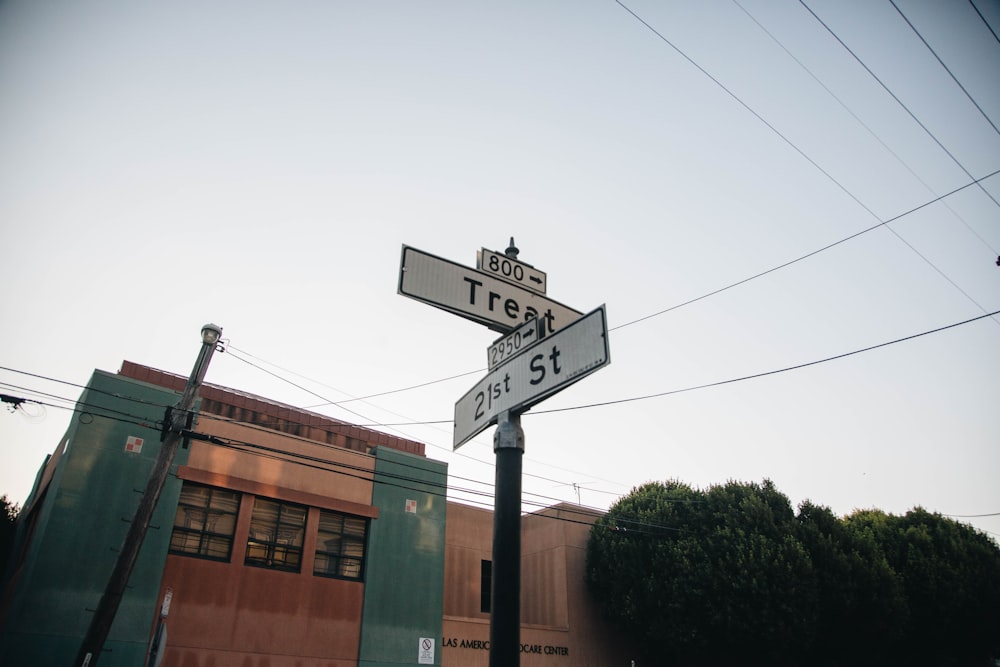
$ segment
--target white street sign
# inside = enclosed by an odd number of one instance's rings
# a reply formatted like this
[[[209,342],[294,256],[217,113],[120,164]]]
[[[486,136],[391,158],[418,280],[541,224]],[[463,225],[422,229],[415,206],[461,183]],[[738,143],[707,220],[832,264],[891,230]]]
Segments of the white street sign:
[[[528,264],[509,257],[504,254],[488,250],[484,247],[477,255],[477,269],[494,275],[506,281],[524,287],[540,294],[545,294],[547,287],[547,274]]]
[[[543,325],[543,321],[536,318],[532,318],[521,325],[508,334],[498,339],[487,349],[488,369],[491,370],[527,349],[541,337],[541,329]]]
[[[398,293],[472,320],[504,333],[510,332],[529,318],[538,317],[544,321],[547,333],[556,332],[581,316],[580,312],[545,297],[537,293],[475,269],[452,262],[403,244],[402,251]]]
[[[610,363],[605,309],[604,305],[535,343],[522,353],[512,357],[492,370],[456,403],[454,421],[454,450],[497,421],[498,416],[505,411],[523,411]]]

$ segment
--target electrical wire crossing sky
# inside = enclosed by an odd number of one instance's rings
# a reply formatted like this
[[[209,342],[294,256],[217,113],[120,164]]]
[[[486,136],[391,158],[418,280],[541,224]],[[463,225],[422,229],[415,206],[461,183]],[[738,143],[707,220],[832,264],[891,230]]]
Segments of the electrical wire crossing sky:
[[[605,304],[612,364],[525,412],[524,510],[565,501],[603,509],[644,481],[675,479],[693,486],[770,479],[795,505],[807,499],[843,514],[870,507],[900,514],[918,505],[1000,535],[1000,410],[1000,86],[1000,2],[981,0],[956,3],[724,0],[681,6],[638,0],[459,6],[449,3],[234,7],[185,1],[152,7],[111,0],[62,7],[15,0],[0,4],[0,259],[2,329],[0,439],[0,493],[23,503],[39,468],[78,414],[72,409],[94,369],[116,372],[124,359],[185,376],[195,358],[204,322],[223,325],[228,351],[215,357],[205,380],[425,443],[429,456],[449,463],[449,497],[485,507],[493,505],[491,428],[453,452],[453,406],[485,373],[496,332],[396,293],[403,245],[473,268],[482,249],[502,254],[513,236],[521,260],[546,275],[546,296],[582,314]]]

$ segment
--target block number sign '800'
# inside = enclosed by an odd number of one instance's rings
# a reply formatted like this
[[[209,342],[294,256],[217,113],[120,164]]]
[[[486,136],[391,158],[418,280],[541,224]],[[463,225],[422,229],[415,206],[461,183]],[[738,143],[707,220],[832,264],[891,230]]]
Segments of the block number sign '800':
[[[539,294],[545,294],[547,278],[546,274],[530,265],[509,257],[484,248],[478,255],[477,262],[479,269],[504,280],[527,288]]]

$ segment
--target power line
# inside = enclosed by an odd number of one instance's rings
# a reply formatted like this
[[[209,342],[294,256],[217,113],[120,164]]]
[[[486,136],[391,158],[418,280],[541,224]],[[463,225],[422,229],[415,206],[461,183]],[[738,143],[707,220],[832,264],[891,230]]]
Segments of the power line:
[[[876,141],[932,195],[937,196],[937,192],[908,164],[855,112],[801,60],[797,57],[745,7],[737,0],[732,0],[761,30],[818,85],[834,100]],[[997,250],[974,228],[945,201],[944,205],[954,217],[960,221],[992,254],[998,254]],[[897,238],[903,239],[897,234]]]
[[[46,394],[49,398],[73,404],[68,406],[42,401],[36,401],[20,397],[3,395],[16,407],[27,401],[38,405],[67,410],[82,415],[89,414],[121,423],[125,423],[147,428],[159,428],[162,422],[105,406],[67,398],[52,394]],[[198,416],[200,420],[208,420],[241,425],[259,431],[275,431],[267,425],[234,420],[207,412],[201,412]],[[331,450],[342,451],[342,448],[285,432],[286,436],[300,441]],[[94,392],[107,394],[124,401],[133,401],[159,408],[166,408],[167,406],[107,392]],[[563,502],[559,499],[535,493],[527,493],[545,502],[533,502],[537,507],[544,507],[553,502]],[[451,478],[480,485],[490,490],[493,485],[487,482],[451,474]],[[492,497],[491,492],[477,491],[473,489],[448,486],[456,492]],[[56,382],[60,381],[30,373],[6,368],[2,369]],[[367,469],[342,463],[327,461],[332,465],[336,465],[360,471],[367,471]],[[30,393],[43,394],[34,390],[13,385],[6,385]],[[406,467],[417,468],[406,464],[400,464]],[[589,508],[596,512],[601,511],[596,508]]]
[[[305,376],[294,371],[255,356],[230,344],[227,349],[235,350],[247,356],[258,360],[285,372],[349,396],[350,398],[338,401],[332,401],[324,397],[314,394],[325,401],[324,403],[302,407],[307,410],[329,406],[340,406],[344,403],[359,401],[365,401],[369,399],[408,391],[444,382],[474,374],[481,373],[483,369],[478,369],[401,388],[394,389],[358,397],[332,386]]]
[[[688,62],[708,78],[762,123],[872,217],[880,222],[878,226],[888,225],[889,221],[884,221],[858,197],[835,178],[765,118],[675,44],[627,6],[620,0],[615,0],[620,6]],[[919,120],[888,88],[806,4],[804,0],[799,0],[813,15],[869,73],[925,131],[952,159],[966,174],[970,179],[974,178]],[[985,312],[984,308],[925,256],[917,252],[919,256],[975,305]],[[980,184],[979,188],[999,206],[996,199]],[[896,231],[889,227],[893,234],[903,242],[902,238]],[[905,245],[916,252],[913,245],[904,241]]]
[[[930,52],[942,67],[959,87],[969,100],[973,104],[983,117],[993,128],[996,133],[1000,134],[1000,130],[969,92],[952,71],[943,61],[932,46],[927,41],[901,9],[900,9],[895,0],[888,0],[893,7]]]
[[[800,369],[843,358],[947,330],[1000,314],[1000,309],[979,316],[919,333],[833,356],[788,367],[690,387],[641,396],[569,407],[535,411],[526,414],[543,414],[591,408],[650,399],[735,383]]]
[[[620,0],[616,0],[617,4],[630,14],[662,41],[714,83],[747,111],[835,185],[846,195],[867,212],[876,219],[881,219],[855,195],[772,124],[719,80],[650,24],[642,18]]]
[[[375,427],[414,426],[418,425],[429,426],[436,426],[440,424],[453,424],[453,419],[446,420],[426,421],[410,421],[398,423],[374,422],[367,424],[355,424],[356,426],[369,427]],[[456,451],[452,448],[445,447],[422,439],[418,439],[429,447],[441,450],[453,455],[487,466],[492,467],[494,464],[471,455],[464,451],[460,452]],[[275,367],[309,381],[346,393],[316,380],[307,377],[256,356],[243,352],[261,362]],[[526,477],[568,486],[575,483],[553,479],[532,473],[522,473]],[[437,381],[422,383],[413,388],[420,387],[470,374],[465,373]],[[295,383],[288,383],[326,401],[326,398]],[[556,466],[541,463],[529,458],[527,460],[544,465],[573,474],[581,474]],[[615,493],[587,487],[580,487],[584,490],[612,495],[620,495]],[[266,370],[255,364],[249,364],[253,367],[263,370],[274,377],[284,380],[281,376]],[[392,429],[408,438],[417,440],[415,436],[409,435],[397,429]],[[628,485],[609,480],[601,480],[622,487],[627,487]],[[404,390],[394,390],[375,395],[384,395],[390,393],[397,393]],[[406,417],[390,410],[385,411],[400,417]],[[338,405],[333,402],[327,402],[323,405]],[[245,361],[238,356],[234,356],[237,360]],[[477,370],[471,373],[482,373],[482,370]],[[367,418],[354,411],[353,414]],[[266,422],[261,422],[261,426],[266,426]],[[233,350],[231,344],[228,349]]]
[[[840,37],[819,16],[804,0],[798,0],[802,5],[830,34],[865,70],[883,89],[937,145],[970,179],[974,178],[965,166],[957,159],[910,109]],[[1000,204],[994,196],[980,184],[980,190],[1000,209]]]
[[[673,306],[610,328],[609,331],[615,331],[664,314],[721,293],[797,263],[863,235],[918,211],[979,183],[1000,174],[1000,168],[976,180],[972,181],[886,220],[810,252],[771,268]]]
[[[1000,37],[987,20],[973,0],[969,0],[970,5],[972,6],[978,16],[986,27],[991,33],[994,37],[997,42],[1000,43]]]

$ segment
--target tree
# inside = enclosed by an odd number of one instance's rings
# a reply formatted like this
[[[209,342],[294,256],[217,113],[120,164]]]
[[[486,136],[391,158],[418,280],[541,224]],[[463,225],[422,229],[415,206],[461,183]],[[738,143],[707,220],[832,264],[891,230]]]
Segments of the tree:
[[[7,495],[3,495],[0,499],[0,580],[2,580],[10,554],[12,550],[15,536],[15,522],[20,510],[18,505],[9,501]]]
[[[767,480],[760,485],[731,482],[701,491],[675,481],[643,485],[621,499],[594,525],[587,547],[587,584],[608,618],[622,627],[650,663],[708,667],[805,664],[816,667],[904,664],[919,667],[980,667],[1000,658],[1000,550],[992,539],[968,526],[917,507],[901,517],[870,509],[840,519],[828,508],[804,501],[795,516],[786,497]]]
[[[816,666],[854,665],[859,666],[893,664],[899,651],[909,612],[901,579],[888,563],[879,542],[871,533],[849,530],[848,526],[828,508],[805,501],[800,506],[797,518],[798,537],[809,553],[814,569],[818,591],[819,613],[816,635],[810,648],[808,664]]]
[[[699,492],[679,482],[645,484],[621,500],[593,528],[587,551],[587,584],[610,618],[628,631],[649,660],[657,664],[676,663],[694,665],[799,664],[815,630],[817,614],[815,581],[809,556],[794,534],[794,514],[788,499],[767,480],[762,485],[731,482]]]
[[[1000,656],[1000,550],[990,538],[971,527],[918,507],[899,517],[875,511],[858,512],[846,519],[850,531],[871,534],[879,541],[889,564],[902,580],[910,615],[899,656],[908,664],[934,666],[983,665]]]

